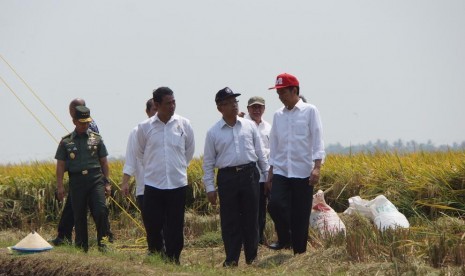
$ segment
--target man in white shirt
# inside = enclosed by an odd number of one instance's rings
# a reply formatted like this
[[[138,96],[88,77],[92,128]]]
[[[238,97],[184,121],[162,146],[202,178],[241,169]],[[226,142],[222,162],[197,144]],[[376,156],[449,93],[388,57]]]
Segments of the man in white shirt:
[[[271,129],[271,125],[266,121],[262,119],[265,109],[265,101],[262,97],[254,96],[249,99],[247,107],[248,113],[244,118],[251,120],[255,122],[258,129],[265,149],[265,154],[268,161],[270,149],[269,137]],[[260,187],[259,200],[259,211],[258,215],[259,235],[259,244],[265,244],[264,231],[266,223],[267,196],[265,193],[264,186],[266,178],[265,179],[265,174],[261,174],[259,182]]]
[[[206,136],[203,163],[204,175],[203,179],[209,201],[212,205],[216,205],[217,195],[214,184],[214,168],[218,168],[217,181],[218,193],[220,200],[220,209],[221,227],[226,256],[223,267],[237,266],[242,246],[244,246],[245,259],[247,264],[253,263],[257,256],[258,244],[258,222],[259,182],[260,174],[257,168],[257,162],[262,173],[266,175],[269,167],[258,129],[252,121],[238,117],[238,103],[236,99],[240,94],[235,93],[227,87],[217,92],[215,99],[218,111],[222,114],[222,119],[209,129]]]
[[[195,148],[194,134],[189,120],[174,113],[176,105],[173,91],[167,87],[159,87],[153,93],[153,100],[158,111],[156,115],[139,124],[136,134],[137,156],[142,162],[144,173],[143,181],[145,185],[142,215],[146,231],[149,254],[155,253],[165,256],[176,264],[180,264],[180,254],[184,245],[183,231],[187,181],[187,167],[193,156]]]
[[[137,155],[136,134],[138,127],[137,125],[130,133],[128,140],[125,159],[125,163],[123,169],[123,174],[121,190],[125,196],[129,196],[129,181],[131,176],[135,176],[136,184],[136,189],[135,193],[136,197],[136,201],[139,208],[142,212],[144,188],[142,160],[136,158]],[[153,97],[146,102],[146,107],[145,111],[149,119],[156,114],[157,110],[153,100]]]
[[[304,102],[299,97],[300,89],[298,80],[295,76],[285,73],[277,76],[275,86],[269,89],[276,89],[279,97],[284,106],[275,112],[270,137],[270,169],[267,181],[265,185],[267,191],[271,191],[268,210],[274,222],[279,241],[268,246],[275,250],[292,247],[295,254],[305,253],[308,237],[309,218],[312,204],[313,186],[319,181],[321,164],[325,156],[324,145],[322,137],[322,126],[319,113],[315,106]]]

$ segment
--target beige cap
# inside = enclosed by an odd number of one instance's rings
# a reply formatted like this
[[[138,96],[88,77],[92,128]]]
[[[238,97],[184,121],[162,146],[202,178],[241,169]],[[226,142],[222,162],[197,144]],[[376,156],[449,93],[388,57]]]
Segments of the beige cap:
[[[261,105],[265,105],[265,101],[262,97],[256,96],[249,98],[248,105],[246,106],[250,106],[256,104]]]

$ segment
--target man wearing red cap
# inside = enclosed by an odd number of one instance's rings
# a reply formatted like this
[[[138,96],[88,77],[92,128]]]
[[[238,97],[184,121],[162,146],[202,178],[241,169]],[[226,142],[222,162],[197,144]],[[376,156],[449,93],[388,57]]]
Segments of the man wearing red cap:
[[[266,191],[270,193],[270,200],[268,206],[269,213],[274,222],[278,238],[278,242],[268,245],[272,249],[276,250],[293,247],[294,254],[305,253],[308,237],[309,218],[312,204],[313,186],[319,181],[321,164],[325,156],[324,145],[322,138],[322,126],[319,113],[315,106],[304,102],[299,97],[300,90],[299,83],[296,77],[286,73],[277,76],[275,86],[269,89],[276,89],[279,97],[284,106],[275,112],[270,137],[270,168],[266,184]]]

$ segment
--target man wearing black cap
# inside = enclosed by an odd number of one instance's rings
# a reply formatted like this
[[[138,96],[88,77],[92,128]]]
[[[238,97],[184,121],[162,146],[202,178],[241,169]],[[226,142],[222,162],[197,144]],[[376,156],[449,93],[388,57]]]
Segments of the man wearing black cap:
[[[63,177],[67,165],[69,180],[69,186],[76,233],[75,242],[76,246],[82,248],[87,252],[88,248],[87,213],[87,205],[89,207],[97,228],[97,239],[100,251],[104,249],[104,245],[101,240],[105,235],[107,230],[108,210],[105,204],[105,195],[111,193],[111,187],[108,180],[109,168],[107,158],[108,153],[100,135],[94,132],[89,130],[89,125],[92,120],[90,116],[90,110],[84,106],[76,106],[73,121],[76,127],[73,132],[62,138],[57,150],[55,157],[57,160],[57,194],[58,200],[62,200],[64,196]]]
[[[145,185],[144,192],[142,214],[144,224],[146,231],[149,254],[160,254],[176,264],[180,264],[180,255],[184,245],[184,239],[183,235],[187,180],[187,167],[193,156],[195,148],[194,134],[189,120],[175,113],[176,103],[173,91],[167,87],[160,87],[153,91],[153,100],[158,111],[156,115],[139,124],[136,133],[137,158],[142,160],[144,174],[143,181]]]
[[[50,241],[54,246],[58,246],[67,243],[71,243],[72,239],[72,231],[74,227],[74,218],[73,211],[71,205],[71,197],[69,192],[63,208],[60,219],[57,229],[57,234],[56,238]],[[69,112],[72,118],[74,118],[76,111],[76,106],[86,106],[85,100],[80,98],[75,98],[70,102],[69,107]],[[89,124],[89,130],[90,130],[96,133],[100,133],[96,123],[93,119]],[[113,235],[110,229],[110,225],[109,221],[106,221],[107,227],[107,231],[106,235],[108,236],[110,242],[114,241],[113,240]]]
[[[285,73],[277,76],[275,86],[269,89],[276,89],[279,97],[284,106],[275,112],[270,136],[270,170],[265,186],[267,191],[271,191],[268,207],[270,215],[274,222],[279,241],[268,246],[276,250],[292,247],[295,254],[305,253],[307,247],[309,220],[312,203],[313,187],[319,180],[321,163],[325,156],[324,145],[322,138],[322,126],[319,113],[315,106],[304,102],[299,96],[299,82],[295,76]]]
[[[258,247],[258,220],[259,182],[260,174],[256,166],[257,162],[262,173],[266,175],[269,167],[265,154],[266,154],[257,127],[252,121],[238,117],[238,103],[236,99],[240,94],[235,93],[227,87],[217,92],[215,99],[218,111],[222,114],[222,119],[209,129],[206,136],[203,163],[204,175],[203,179],[209,201],[212,205],[216,205],[217,199],[217,194],[214,184],[214,168],[218,168],[217,180],[220,209],[221,227],[226,256],[223,266],[237,266],[243,244],[246,263],[251,264],[256,259]]]

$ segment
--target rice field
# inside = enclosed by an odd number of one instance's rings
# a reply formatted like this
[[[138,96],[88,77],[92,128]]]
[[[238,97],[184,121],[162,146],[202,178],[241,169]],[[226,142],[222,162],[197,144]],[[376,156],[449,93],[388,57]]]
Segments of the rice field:
[[[324,190],[326,201],[340,216],[347,228],[347,235],[325,236],[312,229],[310,233],[309,246],[314,250],[321,250],[336,262],[350,262],[368,265],[381,260],[396,265],[398,272],[412,272],[419,273],[424,265],[442,273],[454,266],[459,275],[465,271],[465,223],[463,219],[465,208],[465,151],[400,153],[379,151],[372,153],[360,153],[349,155],[329,155],[324,164],[319,185],[315,187],[315,192],[319,189]],[[0,166],[0,230],[39,228],[52,225],[56,225],[62,205],[55,200],[55,163],[34,163]],[[222,245],[219,229],[218,210],[211,208],[207,202],[202,183],[202,158],[192,160],[188,170],[189,189],[186,222],[186,247],[191,248],[208,248]],[[380,232],[372,223],[362,216],[341,214],[349,206],[348,199],[354,196],[359,196],[365,199],[372,199],[381,194],[387,197],[410,221],[410,228]],[[134,236],[143,237],[143,229],[134,226],[134,220],[140,222],[140,216],[131,201],[122,197],[118,189],[121,180],[123,163],[117,160],[109,162],[114,193],[108,202],[111,212],[112,228],[116,230],[121,240],[133,240]],[[289,265],[289,271],[307,271],[308,264],[293,263],[300,258],[295,258]],[[266,235],[269,240],[273,240],[274,231],[272,222],[268,219],[266,229]],[[265,272],[259,270],[257,274],[276,272],[265,267]],[[423,264],[419,266],[411,266],[412,261]]]

